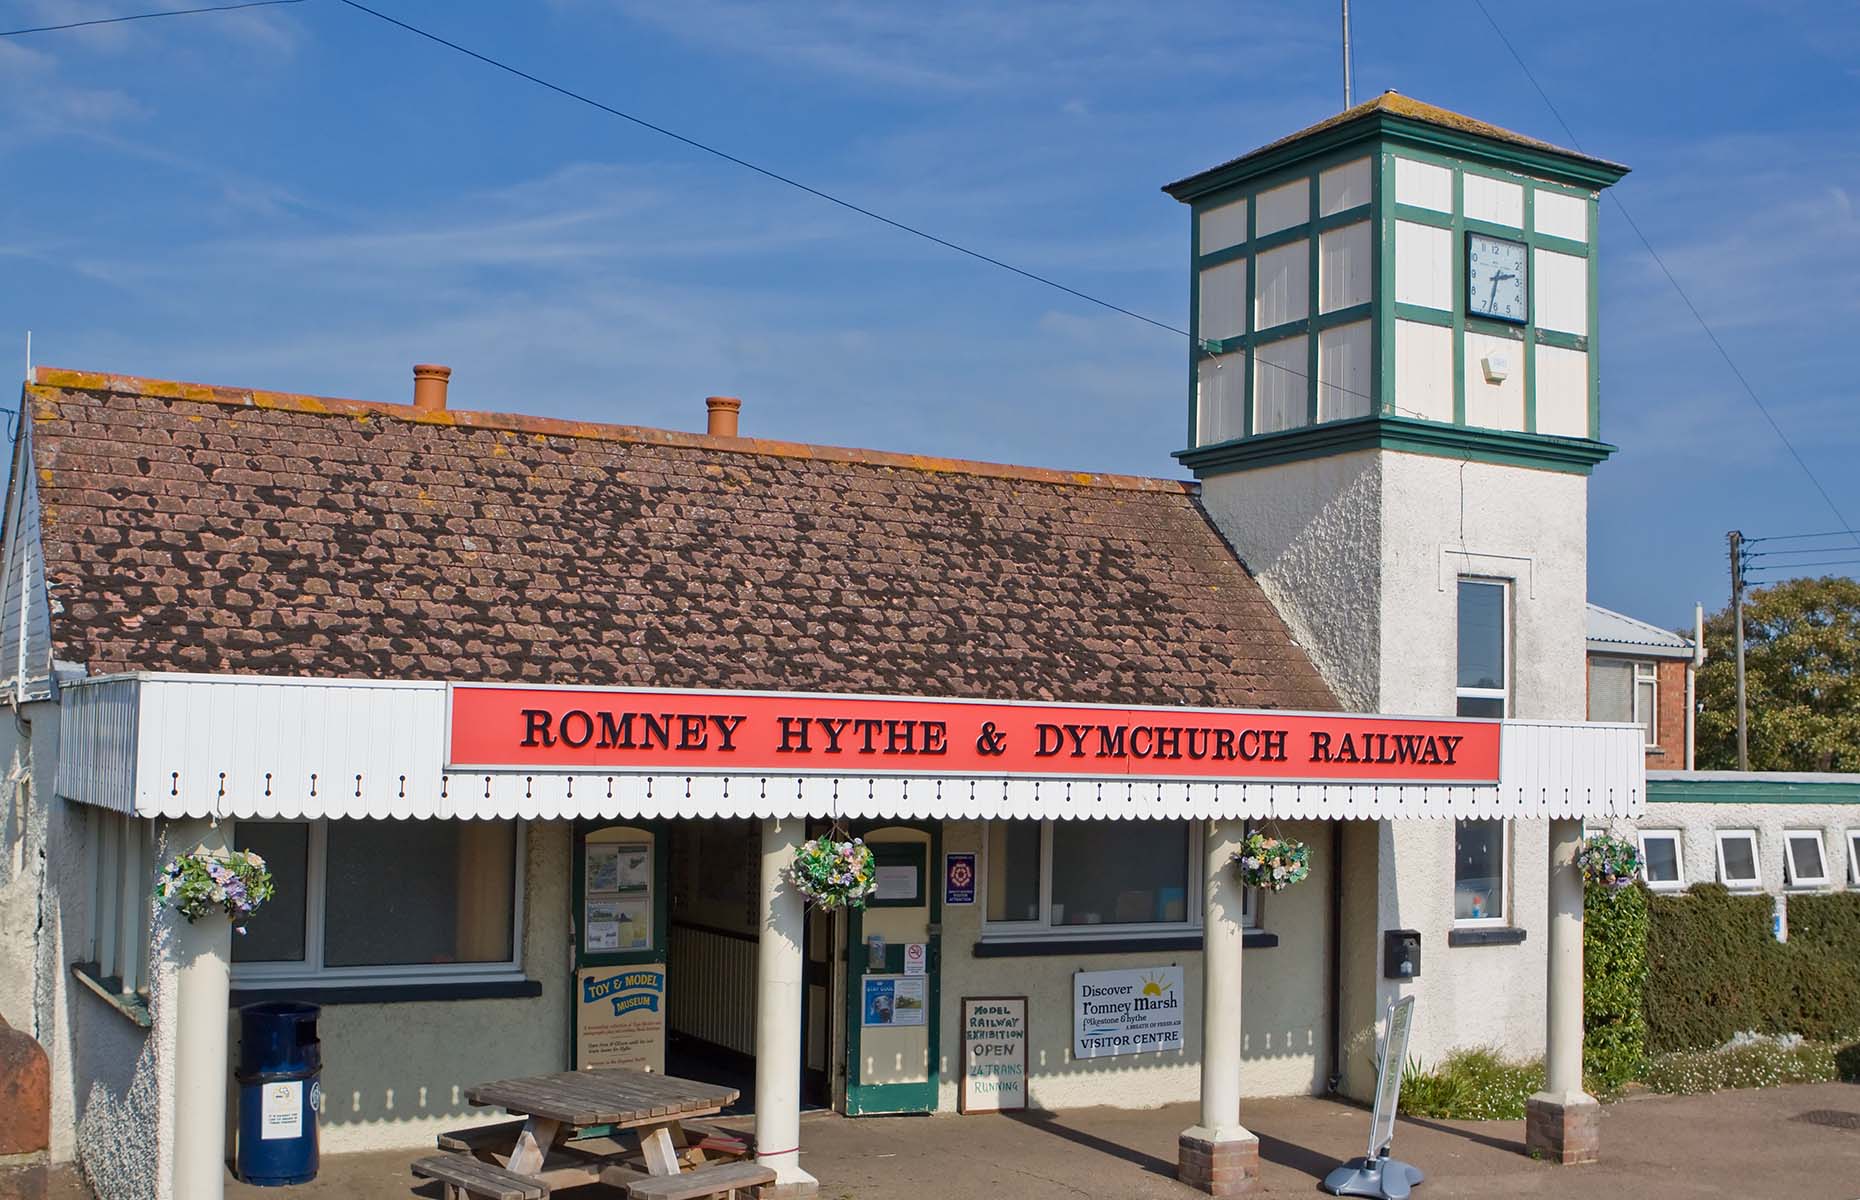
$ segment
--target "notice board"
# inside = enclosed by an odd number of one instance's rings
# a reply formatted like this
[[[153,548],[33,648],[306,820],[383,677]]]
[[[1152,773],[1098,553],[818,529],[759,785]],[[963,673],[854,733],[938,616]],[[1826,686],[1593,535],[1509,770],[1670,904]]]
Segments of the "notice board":
[[[577,1069],[626,1067],[660,1073],[664,1072],[666,971],[663,964],[582,968],[576,974]]]
[[[1027,1049],[1028,1043],[1027,996],[962,998],[962,1073],[958,1098],[958,1111],[964,1114],[1026,1110],[1028,1103],[1027,1080]]]

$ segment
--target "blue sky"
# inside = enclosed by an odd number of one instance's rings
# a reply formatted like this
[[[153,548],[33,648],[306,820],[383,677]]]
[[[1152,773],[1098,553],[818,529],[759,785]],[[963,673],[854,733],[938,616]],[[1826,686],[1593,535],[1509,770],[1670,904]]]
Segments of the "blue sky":
[[[405,400],[415,360],[454,365],[454,405],[697,429],[705,394],[743,395],[745,433],[1085,469],[1174,475],[1186,419],[1182,339],[921,243],[422,42],[329,0],[0,40],[0,355],[20,361],[28,328],[40,363],[376,399]],[[730,0],[576,0],[500,5],[376,0],[378,7],[673,128],[1174,325],[1187,319],[1187,214],[1157,186],[1325,117],[1341,106],[1332,3],[1134,5],[1126,2],[771,5]],[[1487,0],[1587,150],[1635,167],[1617,191],[1850,519],[1860,523],[1860,397],[1850,359],[1860,295],[1860,12],[1849,2],[1517,5]],[[1612,207],[1603,206],[1603,435],[1622,448],[1591,484],[1591,598],[1665,625],[1687,624],[1692,601],[1725,602],[1724,530],[1769,535],[1833,529],[1832,517]],[[1390,88],[1556,142],[1567,139],[1472,2],[1355,5],[1358,96]],[[176,5],[164,0],[0,0],[0,29]]]

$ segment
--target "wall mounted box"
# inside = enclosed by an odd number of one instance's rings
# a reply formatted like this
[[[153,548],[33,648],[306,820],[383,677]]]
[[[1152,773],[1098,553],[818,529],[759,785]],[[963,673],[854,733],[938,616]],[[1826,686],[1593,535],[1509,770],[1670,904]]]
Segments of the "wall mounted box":
[[[1389,979],[1406,980],[1419,977],[1421,972],[1421,960],[1420,935],[1417,930],[1384,930],[1384,976]]]

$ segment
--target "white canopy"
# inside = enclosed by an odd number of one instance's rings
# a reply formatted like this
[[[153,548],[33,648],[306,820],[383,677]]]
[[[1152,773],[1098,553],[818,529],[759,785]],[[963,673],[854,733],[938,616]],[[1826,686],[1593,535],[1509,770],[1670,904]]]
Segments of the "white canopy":
[[[1517,720],[1503,722],[1497,782],[1432,784],[1354,780],[1318,782],[1236,778],[1166,779],[1055,774],[808,774],[755,771],[652,772],[617,768],[448,770],[449,691],[446,683],[137,673],[76,681],[61,688],[61,745],[57,791],[70,800],[146,817],[525,819],[798,816],[905,819],[1071,818],[1140,819],[1276,818],[1280,819],[1549,818],[1633,816],[1645,805],[1644,758],[1639,726]]]

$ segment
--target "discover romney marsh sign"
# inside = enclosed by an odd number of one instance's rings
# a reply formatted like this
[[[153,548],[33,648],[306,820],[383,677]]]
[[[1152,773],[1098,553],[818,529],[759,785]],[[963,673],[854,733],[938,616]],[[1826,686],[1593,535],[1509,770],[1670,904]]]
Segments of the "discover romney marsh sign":
[[[1446,784],[1490,783],[1499,780],[1499,722],[1264,711],[1121,707],[825,695],[453,685],[449,688],[448,766],[456,770],[520,770],[920,774],[1363,781]]]

